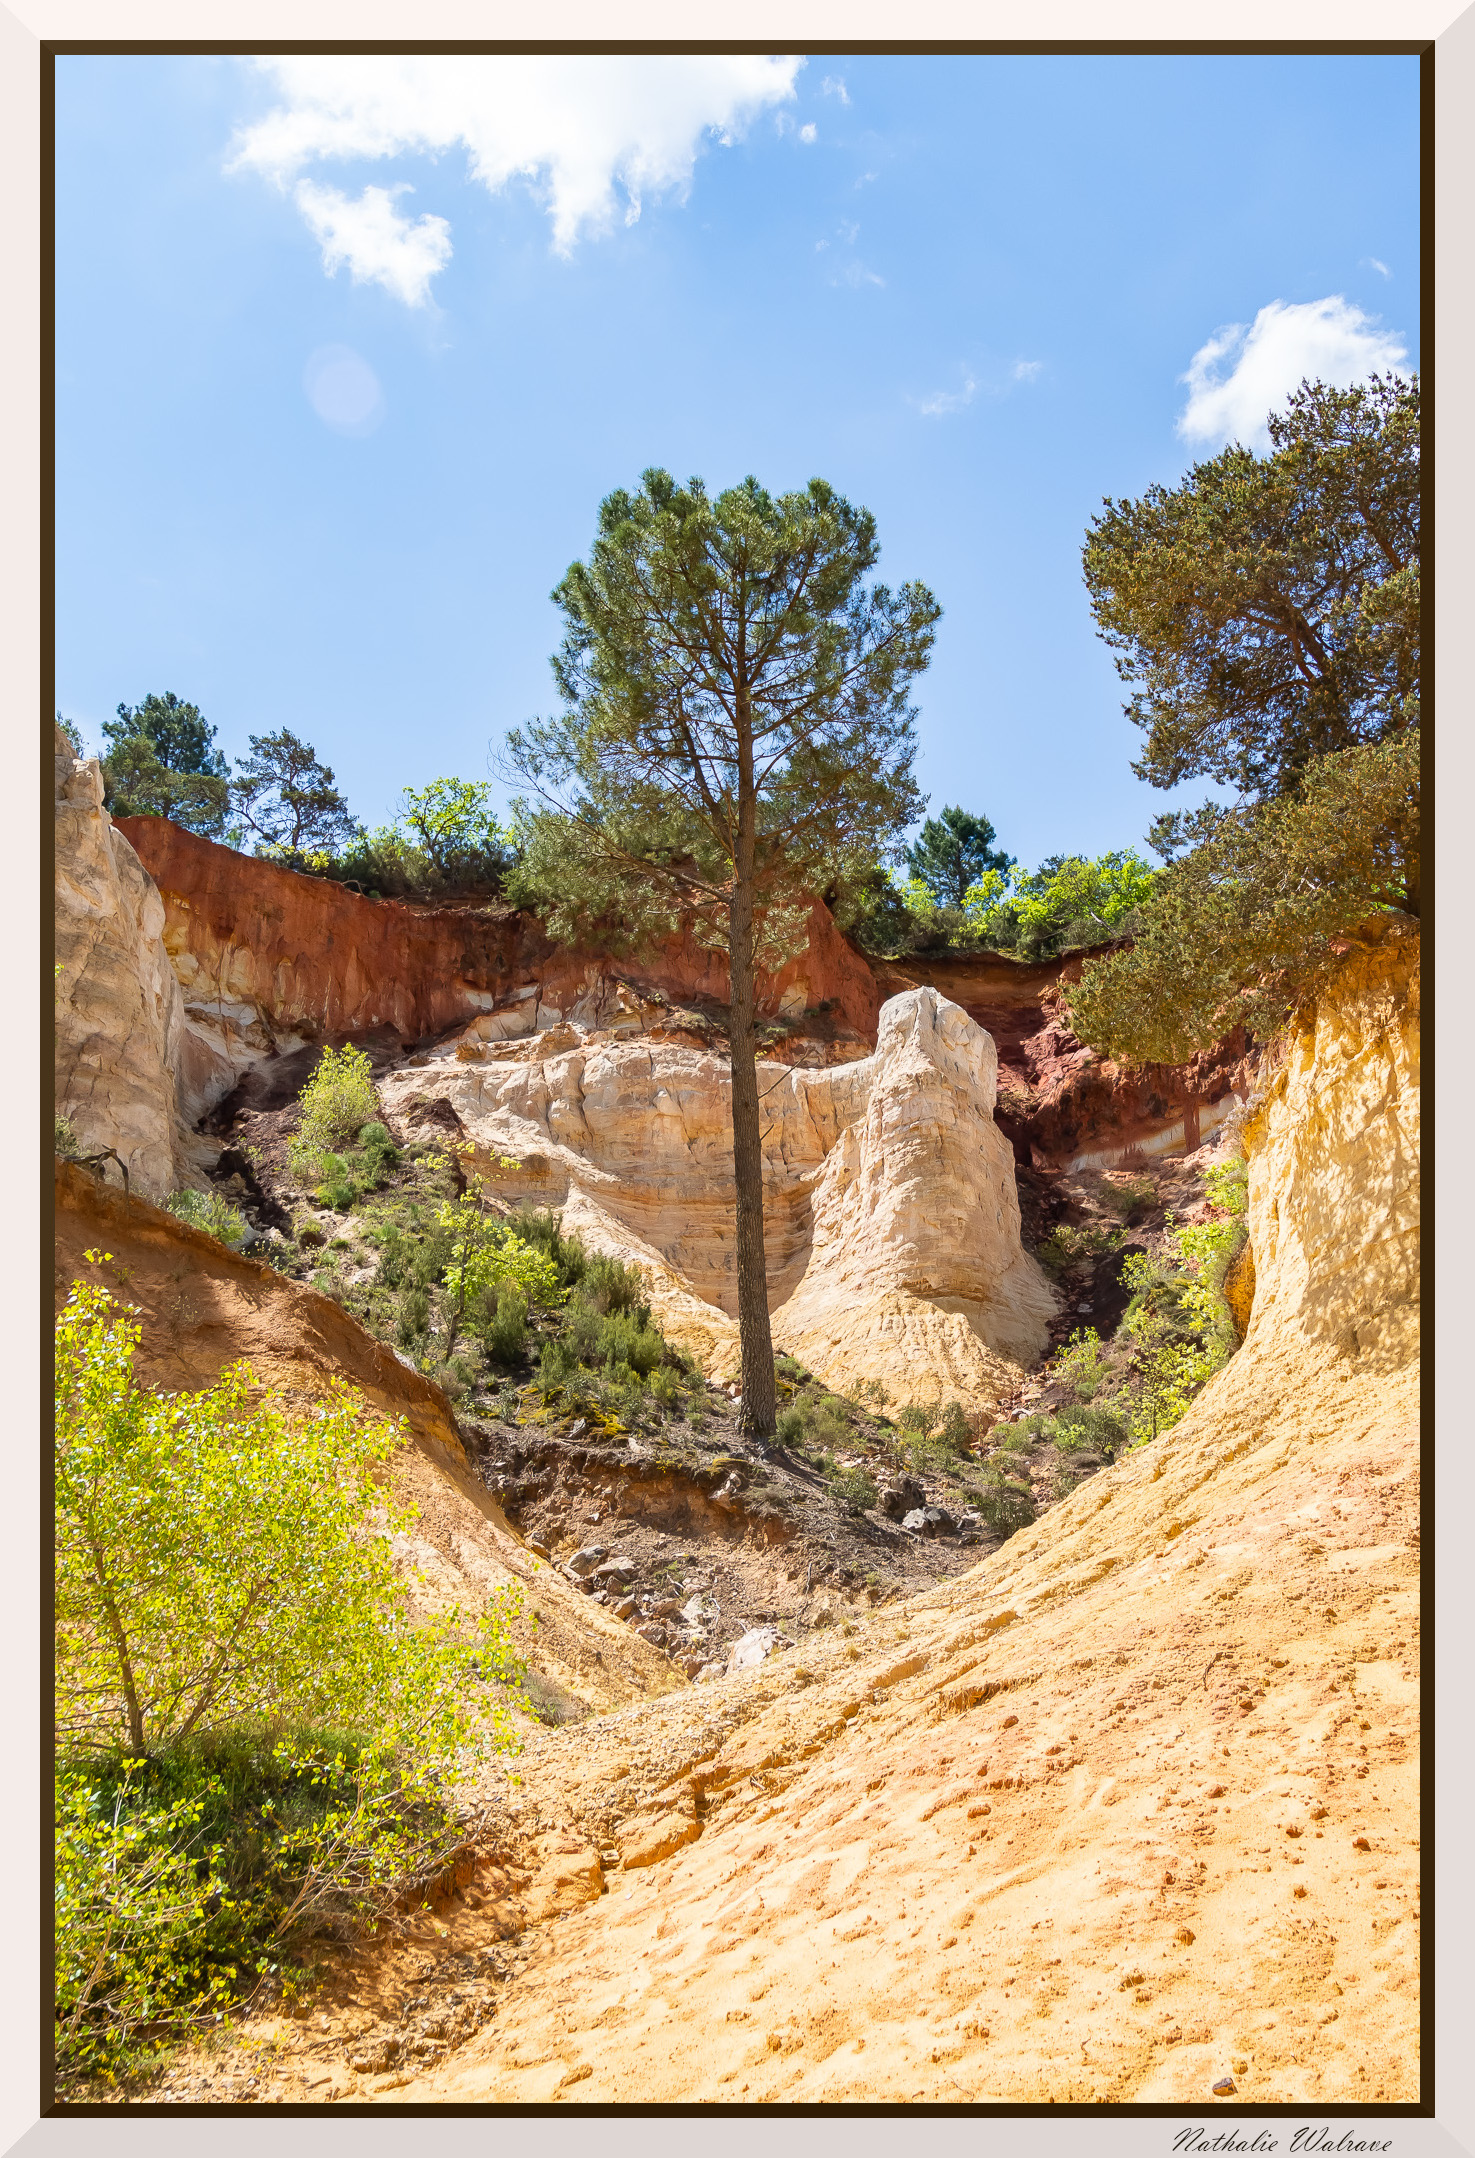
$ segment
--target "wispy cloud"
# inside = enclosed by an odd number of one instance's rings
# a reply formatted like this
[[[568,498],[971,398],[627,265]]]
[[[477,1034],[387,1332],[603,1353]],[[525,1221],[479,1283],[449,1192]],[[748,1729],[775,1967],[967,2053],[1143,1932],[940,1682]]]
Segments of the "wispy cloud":
[[[1369,257],[1363,258],[1359,266],[1365,265],[1373,269],[1386,279],[1392,276],[1391,268],[1378,258]]]
[[[813,123],[807,123],[799,129],[799,140],[806,144],[813,144],[817,138],[817,126]]]
[[[821,82],[820,89],[822,95],[836,96],[842,105],[849,106],[851,101],[845,82],[843,78],[826,76]]]
[[[801,58],[729,55],[349,56],[277,56],[254,63],[274,84],[278,101],[266,115],[237,134],[229,169],[256,172],[295,192],[304,216],[340,265],[380,282],[412,305],[423,304],[430,279],[450,256],[449,228],[444,219],[401,220],[393,210],[394,189],[366,189],[356,202],[301,176],[323,162],[465,152],[471,177],[494,193],[521,177],[541,196],[551,218],[555,250],[568,255],[580,237],[608,232],[620,208],[627,225],[639,217],[644,198],[688,193],[697,156],[709,137],[730,145],[764,109],[793,101]]]
[[[1221,444],[1235,439],[1251,449],[1268,446],[1267,415],[1283,403],[1303,380],[1318,380],[1343,388],[1376,373],[1396,370],[1407,356],[1403,340],[1339,294],[1316,301],[1292,304],[1276,300],[1260,310],[1252,325],[1233,324],[1220,329],[1195,354],[1182,380],[1190,393],[1176,430],[1186,441]]]
[[[859,260],[852,260],[836,273],[837,280],[857,289],[870,285],[884,287],[886,280]]]
[[[849,220],[842,220],[837,227],[837,233],[844,244],[852,246],[858,237],[861,228],[858,222]]]
[[[356,200],[333,188],[304,179],[298,182],[293,198],[322,249],[324,268],[329,276],[346,266],[354,283],[376,282],[409,307],[423,306],[430,297],[430,281],[451,259],[450,227],[444,218],[428,213],[413,221],[397,212],[396,197],[411,190],[406,182],[387,189],[369,185]]]
[[[1017,382],[1025,383],[1034,381],[1039,375],[1043,366],[1043,361],[1020,359],[1015,362],[1011,370],[1011,378]]]
[[[956,392],[936,391],[920,401],[919,409],[924,415],[936,417],[946,416],[962,409],[972,402],[979,386],[973,374],[966,372],[962,388]]]

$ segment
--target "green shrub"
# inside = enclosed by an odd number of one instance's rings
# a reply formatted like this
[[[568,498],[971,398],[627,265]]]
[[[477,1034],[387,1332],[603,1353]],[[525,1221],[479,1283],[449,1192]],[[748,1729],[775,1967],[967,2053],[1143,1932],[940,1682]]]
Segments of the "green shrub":
[[[681,1384],[677,1371],[667,1364],[663,1364],[651,1372],[648,1382],[648,1389],[653,1401],[667,1411],[674,1409],[679,1403],[681,1396]]]
[[[353,1174],[350,1164],[336,1154],[328,1153],[317,1158],[317,1170],[321,1180],[316,1187],[314,1195],[318,1203],[338,1213],[350,1213],[364,1194],[365,1184]]]
[[[862,1513],[874,1508],[877,1498],[877,1486],[872,1476],[862,1468],[835,1471],[830,1479],[837,1498],[851,1511]]]
[[[972,1427],[966,1412],[957,1400],[948,1403],[936,1436],[937,1444],[951,1453],[961,1454],[969,1448],[973,1435]]]
[[[69,1117],[57,1111],[54,1116],[55,1153],[62,1158],[77,1159],[81,1149]]]
[[[787,1446],[796,1448],[803,1445],[807,1427],[807,1411],[805,1405],[797,1403],[788,1406],[779,1412],[776,1422],[777,1437]]]
[[[141,2035],[209,2020],[271,1967],[295,1935],[326,1917],[382,1916],[406,1880],[443,1861],[456,1837],[449,1783],[481,1743],[514,1744],[506,1703],[481,1681],[517,1684],[507,1628],[517,1599],[496,1598],[467,1640],[456,1613],[417,1623],[390,1547],[412,1520],[378,1477],[400,1439],[340,1386],[300,1416],[252,1403],[253,1375],[241,1364],[199,1395],[156,1395],[133,1378],[140,1329],[105,1290],[76,1282],[56,1328],[56,1626],[58,2051],[63,2082],[114,2075],[137,2063]]]
[[[425,1336],[429,1322],[429,1303],[426,1291],[422,1288],[411,1286],[399,1298],[396,1326],[396,1338],[403,1347]]]
[[[349,1045],[339,1050],[325,1048],[299,1097],[302,1105],[299,1126],[292,1148],[293,1158],[309,1161],[350,1144],[376,1116],[377,1104],[369,1056]]]
[[[558,1216],[550,1211],[523,1207],[514,1219],[513,1225],[520,1238],[544,1251],[558,1269],[560,1280],[565,1288],[574,1287],[582,1280],[589,1261],[577,1237],[563,1237]]]
[[[661,1363],[665,1351],[665,1345],[660,1334],[626,1309],[616,1309],[600,1321],[597,1348],[606,1366],[624,1365],[642,1380]]]
[[[604,1316],[628,1312],[642,1325],[648,1323],[649,1311],[644,1281],[639,1272],[612,1257],[596,1254],[586,1259],[580,1286],[583,1299]]]
[[[1111,1410],[1073,1403],[1058,1411],[1054,1420],[1054,1442],[1059,1451],[1070,1452],[1086,1449],[1100,1453],[1112,1461],[1127,1443],[1128,1427],[1123,1417]]]
[[[528,1300],[525,1292],[517,1284],[509,1282],[485,1293],[478,1316],[477,1334],[491,1362],[504,1367],[517,1363],[525,1353],[528,1337]]]
[[[806,1435],[809,1446],[828,1450],[846,1444],[850,1436],[848,1423],[827,1400],[812,1408],[809,1416]]]
[[[1119,1247],[1124,1234],[1119,1228],[1091,1224],[1082,1227],[1060,1223],[1043,1238],[1037,1248],[1037,1257],[1057,1279],[1072,1267],[1111,1253]]]
[[[908,1402],[899,1408],[896,1420],[898,1427],[905,1432],[914,1433],[924,1438],[930,1434],[937,1420],[938,1411],[936,1405],[929,1406]]]
[[[1146,1175],[1103,1180],[1100,1189],[1101,1202],[1116,1214],[1126,1223],[1130,1223],[1155,1204],[1157,1194],[1155,1184]]]
[[[1075,1329],[1064,1347],[1058,1351],[1052,1365],[1050,1375],[1056,1382],[1069,1387],[1081,1402],[1092,1400],[1104,1382],[1105,1372],[1101,1357],[1102,1344],[1096,1328]]]
[[[183,1221],[235,1249],[240,1247],[248,1233],[248,1225],[244,1216],[216,1190],[204,1193],[191,1190],[183,1190],[173,1194],[165,1203],[167,1210]]]
[[[559,1336],[545,1342],[541,1350],[535,1384],[545,1396],[561,1390],[578,1367],[578,1360],[568,1343]]]
[[[999,1468],[990,1467],[970,1483],[976,1509],[993,1532],[1005,1537],[1030,1524],[1035,1518],[1032,1496],[1027,1484]]]

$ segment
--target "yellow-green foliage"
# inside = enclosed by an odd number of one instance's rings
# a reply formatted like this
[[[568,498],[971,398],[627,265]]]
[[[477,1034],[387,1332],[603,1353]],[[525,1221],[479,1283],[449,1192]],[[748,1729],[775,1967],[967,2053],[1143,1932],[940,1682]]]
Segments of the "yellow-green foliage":
[[[370,1058],[349,1044],[340,1050],[325,1048],[300,1096],[302,1107],[298,1133],[291,1147],[294,1167],[315,1164],[325,1155],[352,1142],[377,1113]]]
[[[416,1621],[391,1546],[414,1516],[391,1498],[379,1475],[400,1439],[340,1386],[296,1417],[252,1401],[252,1373],[238,1365],[202,1394],[162,1395],[136,1382],[137,1322],[104,1288],[76,1282],[56,1328],[56,1720],[59,1748],[57,1880],[58,2010],[64,2068],[69,2075],[114,2072],[142,2026],[196,2021],[255,1980],[282,1941],[327,1907],[346,1914],[382,1911],[398,1883],[436,1861],[454,1839],[450,1781],[481,1747],[515,1744],[506,1695],[486,1682],[517,1688],[508,1627],[518,1600],[496,1597],[474,1621],[456,1612]]]
[[[463,1305],[497,1284],[507,1283],[521,1289],[530,1302],[546,1306],[556,1306],[563,1298],[558,1267],[543,1249],[520,1238],[512,1228],[486,1213],[475,1196],[467,1195],[439,1207],[436,1221],[450,1239],[451,1259],[443,1275],[447,1291]]]

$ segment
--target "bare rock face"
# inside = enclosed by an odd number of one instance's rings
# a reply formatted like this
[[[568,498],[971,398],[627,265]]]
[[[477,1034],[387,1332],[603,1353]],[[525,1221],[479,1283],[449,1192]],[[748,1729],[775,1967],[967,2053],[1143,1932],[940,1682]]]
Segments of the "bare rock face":
[[[553,945],[532,918],[491,902],[427,904],[371,899],[342,885],[236,852],[154,816],[123,820],[126,834],[164,897],[164,939],[184,995],[186,1020],[181,1069],[191,1119],[214,1107],[254,1067],[311,1043],[391,1030],[406,1046],[466,1025],[465,1055],[573,1026],[632,1038],[669,1032],[675,1004],[689,998],[722,1004],[729,994],[726,955],[700,946],[690,931],[659,943],[644,960],[620,963]],[[827,908],[813,904],[805,950],[758,984],[759,1009],[769,1019],[820,1009],[846,1054],[862,1054],[873,1034],[880,1000],[870,968],[837,931]]]
[[[993,1122],[997,1062],[991,1037],[934,988],[919,988],[891,1000],[883,1010],[862,1113],[846,1125],[827,1158],[812,1200],[812,1243],[805,1275],[774,1321],[786,1347],[822,1374],[877,1381],[902,1401],[942,1396],[991,1407],[1017,1376],[1017,1367],[1041,1355],[1056,1301],[1036,1263],[1022,1251],[1012,1149]]]
[[[166,1197],[181,1182],[189,1141],[180,1121],[176,1076],[184,1026],[183,1000],[163,943],[164,907],[155,885],[103,807],[103,780],[97,759],[79,763],[59,728],[56,734],[56,1080],[58,1109],[69,1117],[84,1153],[112,1147],[127,1165],[133,1185],[147,1197]]]
[[[1012,1151],[992,1122],[995,1068],[991,1039],[935,989],[913,989],[885,1006],[873,1056],[818,1071],[761,1065],[770,1304],[776,1341],[836,1387],[872,1378],[899,1400],[949,1398],[990,1409],[1044,1346],[1054,1295],[1020,1245]],[[391,1075],[381,1086],[387,1108],[408,1128],[445,1099],[480,1152],[521,1164],[500,1186],[510,1198],[556,1207],[587,1244],[642,1268],[662,1328],[717,1376],[737,1366],[729,1071],[725,1060],[672,1043],[592,1037],[551,1056],[483,1065],[448,1059]]]
[[[1284,1060],[1245,1127],[1244,1142],[1251,1159],[1249,1226],[1253,1265],[1250,1340],[1287,1334],[1332,1348],[1339,1356],[1379,1367],[1406,1363],[1412,1355],[1418,1328],[1420,1091],[1418,934],[1396,923],[1371,947],[1351,954],[1300,1034],[1292,1037]]]

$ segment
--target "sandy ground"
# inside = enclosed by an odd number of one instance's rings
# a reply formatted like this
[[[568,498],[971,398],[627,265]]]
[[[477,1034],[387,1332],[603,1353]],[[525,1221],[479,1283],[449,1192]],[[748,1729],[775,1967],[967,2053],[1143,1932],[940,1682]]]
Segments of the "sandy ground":
[[[1241,2104],[1409,2101],[1417,2096],[1418,1849],[1415,1396],[1411,1376],[1302,1347],[1235,1360],[1175,1433],[1107,1472],[970,1574],[759,1670],[546,1737],[522,1763],[521,1872],[497,1877],[344,1977],[305,2024],[259,2020],[230,2059],[188,2066],[165,2095],[449,2102],[1071,2101],[1201,2103],[1227,2074]],[[486,1992],[482,2026],[431,2063],[366,2068],[415,1975],[449,1956],[484,1957],[505,1934],[509,1900],[526,1915],[574,1904],[533,1924]]]

